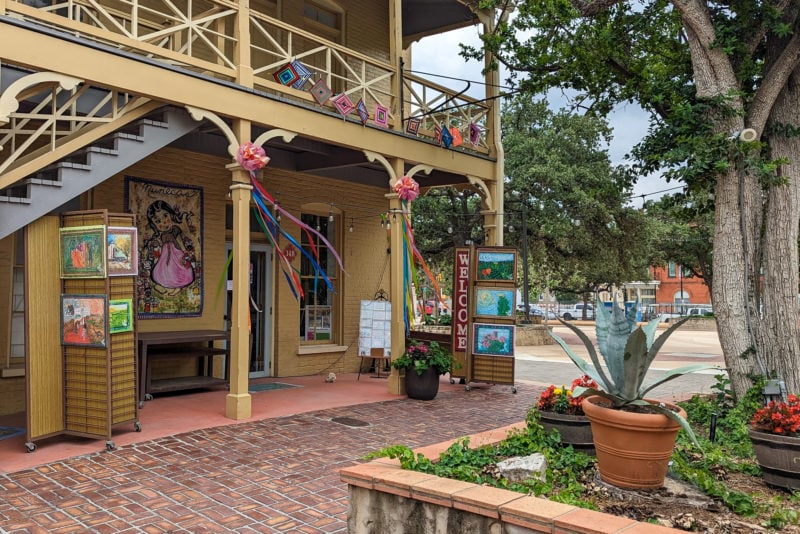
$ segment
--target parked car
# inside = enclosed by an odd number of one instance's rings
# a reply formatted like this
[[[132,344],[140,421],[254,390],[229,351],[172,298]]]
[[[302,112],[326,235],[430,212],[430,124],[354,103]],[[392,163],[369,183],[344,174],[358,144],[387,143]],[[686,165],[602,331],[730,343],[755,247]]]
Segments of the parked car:
[[[578,303],[573,306],[568,308],[562,308],[559,312],[561,316],[564,320],[571,320],[575,319],[579,320],[584,318],[583,311],[584,307],[584,303]],[[592,304],[586,304],[586,319],[593,320],[594,318],[594,308]]]
[[[557,320],[557,314],[551,310],[545,310],[541,308],[537,307],[531,307],[530,316],[540,317],[544,319],[551,320]]]

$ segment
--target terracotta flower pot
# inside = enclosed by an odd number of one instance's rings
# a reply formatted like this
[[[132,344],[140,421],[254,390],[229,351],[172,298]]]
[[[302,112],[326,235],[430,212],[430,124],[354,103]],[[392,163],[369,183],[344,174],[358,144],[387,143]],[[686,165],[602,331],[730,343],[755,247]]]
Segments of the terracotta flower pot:
[[[561,439],[561,443],[565,445],[571,445],[576,451],[591,455],[595,455],[595,449],[590,421],[585,415],[577,415],[561,414],[549,411],[540,411],[540,423],[548,434],[554,429],[558,429]]]
[[[431,367],[424,371],[422,375],[418,375],[413,369],[407,369],[405,376],[405,384],[407,396],[410,398],[420,400],[432,400],[438,394],[439,384],[439,374],[435,368]]]
[[[658,488],[662,486],[680,426],[673,420],[661,414],[646,414],[610,408],[609,401],[599,396],[592,396],[585,399],[582,406],[586,416],[590,419],[600,476],[605,482],[621,488],[637,489]],[[685,412],[674,405],[667,403],[668,408],[676,410],[685,418]],[[654,403],[658,401],[647,400]]]
[[[800,437],[790,437],[752,430],[749,433],[758,462],[762,470],[762,477],[768,485],[794,490],[800,490]]]

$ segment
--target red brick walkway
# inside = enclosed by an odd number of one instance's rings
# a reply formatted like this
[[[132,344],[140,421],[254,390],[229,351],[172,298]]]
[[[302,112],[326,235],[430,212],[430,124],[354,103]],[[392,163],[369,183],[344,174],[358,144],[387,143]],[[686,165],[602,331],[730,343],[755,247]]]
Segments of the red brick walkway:
[[[396,400],[343,407],[200,430],[120,447],[116,450],[82,456],[0,476],[0,532],[50,533],[93,532],[107,533],[162,532],[212,533],[227,532],[292,532],[315,533],[346,531],[347,489],[338,477],[339,468],[361,461],[365,455],[387,445],[402,444],[417,447],[521,421],[542,388],[517,381],[518,394],[512,394],[509,386],[474,386],[471,391],[445,391],[432,401]],[[348,426],[331,420],[342,417],[365,421],[369,426]]]

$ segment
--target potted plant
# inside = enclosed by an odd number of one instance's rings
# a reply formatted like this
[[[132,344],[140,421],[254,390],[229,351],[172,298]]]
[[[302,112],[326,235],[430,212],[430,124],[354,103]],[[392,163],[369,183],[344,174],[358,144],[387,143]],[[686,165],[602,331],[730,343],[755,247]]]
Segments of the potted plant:
[[[431,400],[438,394],[439,384],[439,376],[449,372],[453,365],[453,357],[451,353],[442,347],[435,341],[425,342],[414,340],[408,340],[404,354],[392,362],[392,366],[396,369],[405,371],[405,378],[406,392],[409,398],[424,400]]]
[[[593,455],[595,454],[590,423],[582,408],[584,397],[573,396],[574,389],[578,387],[591,388],[597,388],[597,383],[588,376],[588,374],[573,380],[570,387],[551,385],[541,394],[531,416],[549,433],[554,429],[558,430],[562,444],[573,446],[575,450]]]
[[[762,477],[767,484],[792,490],[800,490],[800,399],[795,395],[788,395],[786,401],[771,401],[756,412],[750,422],[749,434],[759,464],[762,470]]]
[[[661,318],[653,319],[643,327],[636,324],[637,305],[633,306],[627,316],[623,308],[613,303],[610,313],[598,298],[597,302],[596,325],[597,349],[581,329],[559,319],[561,323],[575,332],[585,345],[592,364],[575,354],[560,336],[550,333],[581,371],[597,382],[597,388],[575,387],[573,396],[586,396],[582,407],[591,424],[600,475],[603,480],[615,486],[626,488],[657,488],[662,486],[678,430],[682,428],[694,443],[699,445],[685,417],[685,412],[676,405],[646,398],[647,393],[656,387],[687,373],[715,368],[706,364],[694,364],[670,370],[661,378],[644,385],[644,380],[653,361],[666,340],[684,321],[677,321],[656,339],[655,333]]]

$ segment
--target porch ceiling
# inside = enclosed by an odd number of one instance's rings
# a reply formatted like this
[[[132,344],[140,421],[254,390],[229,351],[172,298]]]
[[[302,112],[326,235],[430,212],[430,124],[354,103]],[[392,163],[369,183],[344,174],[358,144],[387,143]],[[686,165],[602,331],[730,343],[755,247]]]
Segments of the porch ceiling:
[[[269,142],[265,147],[270,158],[269,168],[303,173],[323,178],[344,181],[388,190],[388,175],[382,166],[368,162],[363,152],[298,136],[292,142],[287,144],[278,138]],[[227,141],[215,130],[201,130],[173,142],[170,146],[177,148],[228,158],[227,149]],[[435,169],[429,176],[419,172],[415,177],[422,187],[453,185],[462,186],[469,183],[465,176]],[[406,170],[410,169],[415,163],[409,161],[406,165]],[[255,131],[254,138],[261,132]]]
[[[405,46],[426,36],[472,25],[478,22],[477,18],[470,8],[464,2],[457,0],[403,0],[402,4],[403,22],[403,40]]]

